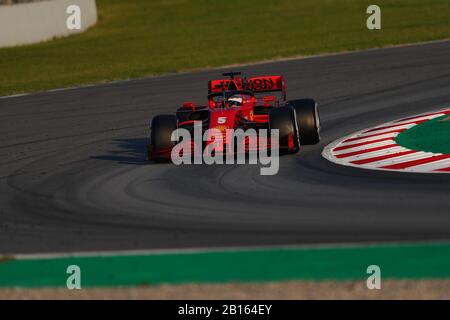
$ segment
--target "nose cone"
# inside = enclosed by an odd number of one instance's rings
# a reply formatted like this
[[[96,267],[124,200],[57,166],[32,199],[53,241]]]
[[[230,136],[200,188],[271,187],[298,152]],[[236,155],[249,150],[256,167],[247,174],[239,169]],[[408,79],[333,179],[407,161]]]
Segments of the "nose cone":
[[[208,140],[207,145],[214,143],[215,151],[223,151],[224,149],[227,138],[226,135],[226,129],[234,129],[235,123],[235,118],[239,110],[231,109],[220,109],[211,111],[210,120],[210,124],[207,138]]]
[[[210,120],[210,129],[216,128],[220,130],[232,129],[234,128],[235,120],[236,116],[239,111],[240,110],[232,109],[217,109],[219,110],[215,110],[211,111]]]

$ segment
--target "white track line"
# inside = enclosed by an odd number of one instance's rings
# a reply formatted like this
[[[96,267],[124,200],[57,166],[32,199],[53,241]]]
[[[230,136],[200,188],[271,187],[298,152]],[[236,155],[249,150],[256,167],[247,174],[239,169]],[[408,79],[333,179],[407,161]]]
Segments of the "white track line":
[[[383,160],[376,162],[365,164],[365,166],[373,168],[392,165],[397,163],[406,162],[410,161],[424,159],[434,155],[432,154],[434,153],[418,152],[413,154],[401,156],[394,158]]]
[[[351,162],[358,160],[364,160],[390,154],[398,154],[402,152],[404,152],[410,150],[400,146],[399,146],[391,148],[385,149],[384,149],[377,151],[366,153],[353,156],[345,159],[346,161]]]
[[[392,140],[384,140],[386,141],[377,142],[355,147],[337,151],[333,151],[333,155],[338,156],[343,155],[357,151],[367,150],[368,149],[375,148],[383,146],[395,144],[396,143]]]
[[[372,130],[374,131],[364,132],[359,135],[359,137],[364,137],[374,135],[379,135],[384,134],[387,132],[389,132],[395,130],[408,129],[416,125],[417,124],[414,123],[410,124],[400,124],[393,127],[385,128],[386,127],[372,128],[368,130]]]
[[[445,115],[445,113],[439,113],[434,115],[428,116],[422,116],[407,120],[399,121],[401,122],[396,122],[396,124],[399,123],[399,124],[407,122],[420,121],[425,120],[429,120]]]
[[[94,257],[103,257],[153,255],[191,254],[210,253],[244,252],[249,251],[282,250],[304,250],[315,249],[313,250],[341,249],[382,247],[390,247],[424,245],[448,245],[450,242],[439,239],[431,240],[425,241],[405,241],[381,242],[355,242],[333,243],[295,245],[271,245],[249,246],[235,247],[237,246],[225,247],[197,248],[177,249],[122,250],[77,252],[65,253],[67,252],[32,254],[16,254],[1,256],[0,257],[10,258],[18,260],[53,259],[61,258]]]
[[[388,138],[392,138],[392,140],[399,134],[395,132],[393,133],[389,133],[376,136],[363,139],[356,140],[352,141],[343,141],[338,145],[342,146],[351,145],[353,144],[367,142],[381,139]]]
[[[444,160],[440,160],[424,164],[416,166],[415,167],[414,169],[418,170],[431,171],[442,169],[450,166],[450,159],[442,159]]]

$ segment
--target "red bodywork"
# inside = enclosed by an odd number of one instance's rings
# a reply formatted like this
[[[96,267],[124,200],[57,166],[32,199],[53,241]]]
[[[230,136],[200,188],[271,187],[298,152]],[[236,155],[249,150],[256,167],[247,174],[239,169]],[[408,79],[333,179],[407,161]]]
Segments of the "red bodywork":
[[[286,99],[286,86],[284,78],[278,75],[272,76],[264,76],[245,78],[232,76],[231,79],[224,79],[212,80],[208,82],[208,105],[204,107],[193,102],[185,102],[182,107],[177,110],[178,122],[178,128],[184,128],[192,130],[194,121],[202,121],[203,125],[203,132],[207,129],[217,129],[223,133],[224,139],[220,143],[221,147],[216,147],[216,151],[223,150],[226,152],[226,145],[228,142],[228,138],[226,134],[226,129],[236,129],[241,128],[244,130],[252,128],[257,129],[268,129],[268,109],[283,105]],[[243,97],[242,104],[238,106],[231,106],[226,100],[218,101],[216,98],[223,94],[225,95],[229,92],[242,92],[246,93]],[[254,151],[263,148],[270,148],[271,144],[270,138],[266,146],[256,146],[248,141],[252,138],[245,137],[245,152]],[[153,150],[152,155],[156,158],[165,158],[170,159],[172,148],[166,148],[162,150]],[[192,142],[180,142],[181,143],[191,143],[191,150],[196,150]],[[206,143],[207,146],[211,141]]]

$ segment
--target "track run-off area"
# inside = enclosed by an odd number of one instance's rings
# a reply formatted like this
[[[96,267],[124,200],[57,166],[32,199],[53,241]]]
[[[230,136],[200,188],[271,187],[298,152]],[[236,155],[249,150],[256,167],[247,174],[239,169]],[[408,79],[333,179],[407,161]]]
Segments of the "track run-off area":
[[[145,154],[150,120],[155,114],[172,112],[185,101],[206,102],[207,82],[229,68],[171,75],[0,99],[0,255],[18,254],[118,250],[206,248],[389,242],[446,241],[450,239],[450,175],[368,170],[334,164],[321,156],[323,149],[337,139],[393,121],[448,108],[450,104],[450,41],[274,62],[238,68],[246,75],[280,74],[286,76],[288,99],[310,97],[318,100],[322,125],[321,144],[302,147],[299,154],[281,157],[279,174],[261,177],[258,165],[196,165],[148,164]]]

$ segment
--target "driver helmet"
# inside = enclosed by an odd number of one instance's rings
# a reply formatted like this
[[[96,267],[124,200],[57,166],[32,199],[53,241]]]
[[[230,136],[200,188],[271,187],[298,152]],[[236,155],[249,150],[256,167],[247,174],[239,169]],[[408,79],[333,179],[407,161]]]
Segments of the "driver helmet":
[[[236,95],[233,95],[228,98],[228,102],[229,106],[242,106],[242,102],[243,100],[242,95],[238,94],[234,94]]]

